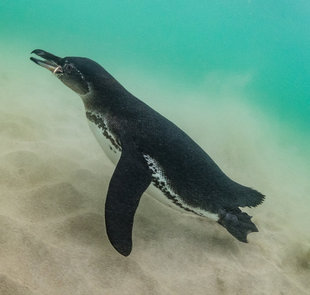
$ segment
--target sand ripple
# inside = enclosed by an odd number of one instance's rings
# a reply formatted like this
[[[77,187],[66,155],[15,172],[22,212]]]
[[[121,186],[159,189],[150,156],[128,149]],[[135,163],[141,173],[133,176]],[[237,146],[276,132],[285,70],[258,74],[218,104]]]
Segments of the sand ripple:
[[[106,159],[87,127],[81,105],[77,97],[64,95],[56,98],[45,89],[33,93],[28,90],[27,83],[14,90],[2,103],[6,108],[6,113],[0,111],[0,295],[53,295],[150,294],[158,295],[175,294],[246,294],[280,294],[310,294],[310,243],[309,230],[294,222],[294,211],[286,204],[292,204],[292,197],[295,191],[294,182],[278,180],[274,177],[274,171],[285,171],[275,161],[270,171],[262,167],[262,156],[255,164],[246,162],[256,156],[249,154],[245,155],[243,164],[250,171],[255,167],[260,167],[263,171],[261,179],[255,179],[253,174],[260,175],[259,168],[252,174],[245,171],[243,178],[251,181],[269,196],[263,206],[252,211],[261,233],[249,235],[250,244],[242,244],[235,240],[218,225],[211,221],[182,214],[162,205],[145,193],[138,208],[134,230],[134,248],[131,256],[127,258],[120,256],[111,246],[106,236],[104,224],[104,204],[107,186],[113,170],[111,163]],[[299,193],[305,188],[299,176]],[[54,88],[50,85],[45,85],[53,94]],[[48,93],[42,101],[41,93]],[[244,148],[245,154],[252,150]],[[265,164],[269,166],[270,158]]]

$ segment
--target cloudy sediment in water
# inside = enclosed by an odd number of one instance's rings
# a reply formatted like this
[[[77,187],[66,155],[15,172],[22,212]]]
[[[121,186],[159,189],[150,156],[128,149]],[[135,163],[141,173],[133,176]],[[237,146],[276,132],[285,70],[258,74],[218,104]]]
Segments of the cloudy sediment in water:
[[[0,291],[5,294],[129,294],[214,294],[308,294],[310,269],[310,226],[309,146],[310,109],[309,102],[309,36],[307,32],[310,5],[303,1],[279,3],[275,2],[239,1],[233,5],[222,2],[188,3],[184,1],[157,2],[125,1],[115,3],[111,1],[77,2],[1,1],[0,6],[0,95],[1,99],[0,140]],[[262,206],[247,210],[261,232],[249,235],[249,244],[242,244],[229,235],[223,228],[212,221],[180,213],[162,205],[147,194],[142,197],[134,228],[134,248],[129,258],[123,258],[110,247],[104,228],[104,203],[108,183],[114,169],[101,150],[88,128],[80,98],[51,75],[29,61],[30,50],[41,48],[61,56],[73,55],[90,57],[102,65],[131,92],[177,124],[202,146],[229,176],[240,183],[253,187],[267,196]]]

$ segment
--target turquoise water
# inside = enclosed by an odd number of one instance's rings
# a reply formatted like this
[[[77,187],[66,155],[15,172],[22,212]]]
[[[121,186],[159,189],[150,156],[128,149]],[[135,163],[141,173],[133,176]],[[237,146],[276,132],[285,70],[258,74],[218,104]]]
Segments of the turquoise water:
[[[309,178],[310,118],[310,2],[278,0],[216,1],[127,1],[74,1],[0,0],[0,7],[0,160],[0,290],[16,294],[99,294],[108,289],[107,294],[206,294],[206,285],[211,294],[308,294],[310,267],[310,192]],[[37,47],[60,56],[85,56],[97,61],[131,92],[177,124],[202,146],[230,177],[265,194],[267,200],[260,206],[247,210],[259,228],[259,233],[249,235],[249,245],[234,240],[215,223],[183,215],[157,203],[147,193],[142,197],[135,221],[133,254],[126,260],[116,254],[105,236],[103,214],[106,189],[114,169],[107,160],[90,132],[85,119],[83,106],[79,97],[49,73],[29,60],[30,52]]]
[[[309,87],[310,71],[310,35],[308,34],[310,6],[309,1],[235,1],[231,3],[224,1],[114,1],[49,1],[8,1],[2,0],[0,4],[0,26],[1,42],[7,42],[17,46],[24,43],[30,48],[42,48],[60,55],[78,55],[90,57],[98,61],[116,76],[121,69],[138,70],[157,83],[169,89],[187,93],[194,91],[219,93],[223,82],[231,81],[230,90],[242,91],[243,97],[247,103],[261,110],[275,121],[282,124],[282,142],[294,141],[296,146],[305,153],[309,149],[310,107]],[[237,82],[239,78],[247,81]]]

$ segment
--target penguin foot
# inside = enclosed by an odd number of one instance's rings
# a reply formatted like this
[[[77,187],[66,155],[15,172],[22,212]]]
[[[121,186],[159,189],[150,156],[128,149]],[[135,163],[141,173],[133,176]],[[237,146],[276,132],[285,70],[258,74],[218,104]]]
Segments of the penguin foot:
[[[252,216],[249,216],[247,213],[243,212],[238,208],[234,209],[224,210],[226,209],[220,209],[218,213],[219,217],[218,223],[225,227],[227,231],[240,241],[243,242],[247,243],[247,235],[252,232],[258,232],[258,230],[256,226],[251,220]]]

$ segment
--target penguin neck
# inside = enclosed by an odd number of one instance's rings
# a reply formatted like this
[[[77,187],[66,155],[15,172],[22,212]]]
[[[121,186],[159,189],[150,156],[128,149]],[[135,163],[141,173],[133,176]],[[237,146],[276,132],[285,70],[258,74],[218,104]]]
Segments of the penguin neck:
[[[117,109],[126,107],[134,98],[122,85],[113,78],[111,79],[102,79],[93,83],[89,83],[89,92],[84,95],[80,95],[84,104],[86,110],[94,110],[98,111],[98,110],[102,113],[108,113],[113,112],[113,110],[117,111]]]

